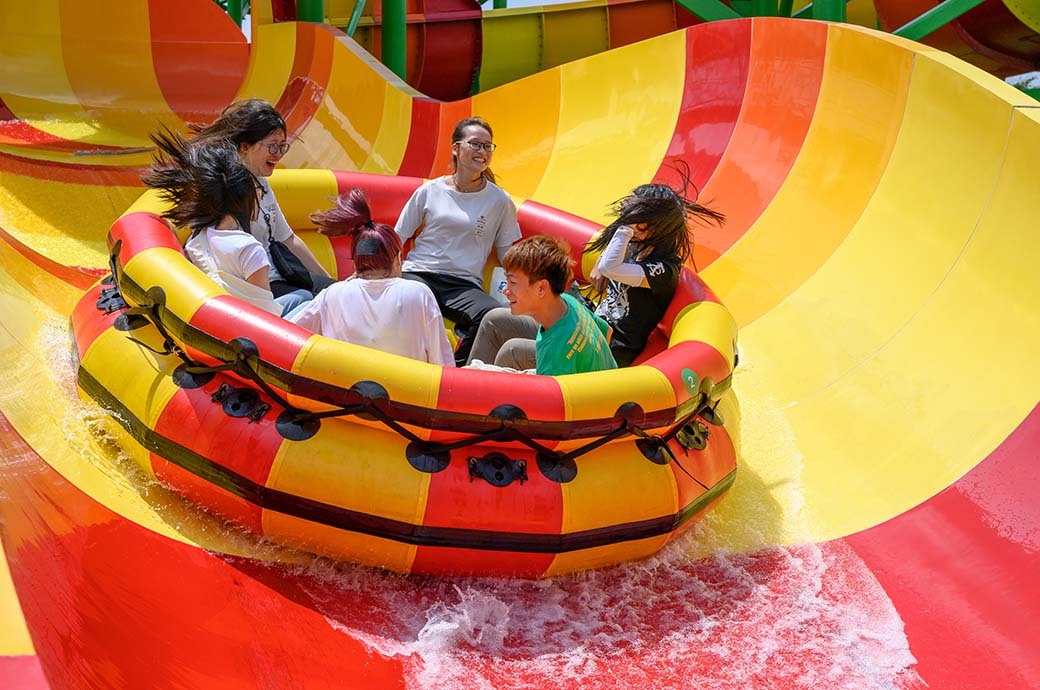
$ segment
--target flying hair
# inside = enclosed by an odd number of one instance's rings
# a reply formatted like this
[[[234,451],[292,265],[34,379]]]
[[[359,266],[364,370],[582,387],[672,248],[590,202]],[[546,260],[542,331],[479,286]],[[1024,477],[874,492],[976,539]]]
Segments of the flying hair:
[[[189,142],[183,136],[164,127],[162,131],[150,135],[156,146],[153,164],[140,178],[149,187],[157,190],[161,198],[171,206],[161,215],[177,225],[189,227],[195,232],[217,225],[226,216],[232,216],[243,230],[247,231],[255,214],[257,181],[245,166],[236,150],[225,144],[216,146]]]
[[[690,226],[714,224],[721,226],[725,221],[725,215],[697,202],[699,192],[690,179],[689,166],[683,161],[676,161],[669,167],[680,177],[680,185],[676,188],[660,183],[643,184],[637,187],[628,195],[612,203],[612,212],[617,218],[589,243],[584,252],[602,251],[610,242],[619,227],[643,224],[646,228],[646,235],[639,243],[678,258],[683,264],[692,258],[694,242]]]
[[[228,141],[237,151],[242,144],[252,145],[262,140],[274,131],[281,130],[284,134],[288,131],[285,121],[275,108],[267,101],[259,98],[252,98],[237,101],[227,106],[216,120],[208,125],[192,124],[188,126],[193,134],[192,141],[197,142],[205,142],[213,145]]]

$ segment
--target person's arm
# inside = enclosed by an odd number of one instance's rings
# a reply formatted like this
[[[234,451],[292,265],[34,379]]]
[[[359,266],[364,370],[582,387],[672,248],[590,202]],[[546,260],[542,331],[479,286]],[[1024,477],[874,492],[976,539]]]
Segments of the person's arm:
[[[300,260],[310,272],[322,276],[331,277],[327,270],[323,267],[313,254],[308,246],[295,233],[283,242]]]
[[[246,277],[247,282],[262,288],[266,290],[270,291],[270,285],[268,277],[268,268],[265,266]]]
[[[289,248],[311,273],[322,276],[331,277],[327,270],[322,266],[308,246],[295,234],[289,225],[273,193],[265,180],[260,183],[265,186],[265,199],[269,194],[269,200],[266,209],[261,208],[261,214],[268,214],[265,224],[269,222],[273,239],[280,241]]]
[[[643,267],[635,263],[628,263],[624,261],[627,249],[633,235],[633,229],[628,226],[621,226],[616,231],[601,255],[591,273],[591,278],[594,280],[600,277],[611,279],[635,287],[649,287]]]
[[[229,272],[242,277],[248,282],[269,291],[270,287],[268,273],[270,266],[270,262],[266,252],[261,244],[253,238],[243,235],[241,240],[245,243],[237,248],[237,255],[232,266],[229,267]]]
[[[425,212],[426,184],[416,189],[402,210],[394,229],[400,238],[403,245],[414,236],[423,223]]]
[[[309,330],[317,334],[322,335],[322,322],[321,317],[323,301],[328,292],[324,291],[317,295],[314,299],[306,303],[286,314],[286,320],[301,327]]]
[[[495,244],[497,257],[500,264],[502,263],[505,254],[513,244],[520,240],[522,236],[517,217],[517,211],[515,205],[510,198],[506,197],[505,202],[506,206],[503,213],[502,220],[498,231],[496,234],[496,240]]]

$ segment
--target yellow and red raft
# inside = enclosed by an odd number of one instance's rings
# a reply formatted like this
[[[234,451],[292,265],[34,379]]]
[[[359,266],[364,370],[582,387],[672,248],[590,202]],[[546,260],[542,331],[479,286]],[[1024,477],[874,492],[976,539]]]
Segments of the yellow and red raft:
[[[552,377],[439,367],[319,336],[230,297],[184,258],[179,238],[158,217],[162,204],[149,192],[112,225],[109,235],[112,274],[88,291],[71,316],[81,392],[110,411],[117,440],[146,472],[201,506],[274,541],[336,558],[407,573],[544,577],[641,558],[657,552],[725,493],[735,478],[739,412],[729,386],[735,358],[736,322],[694,272],[684,269],[675,300],[636,366],[614,371]],[[328,171],[278,171],[271,183],[287,217],[323,261],[342,276],[352,271],[345,243],[307,231],[306,213],[328,205],[329,198],[356,185],[368,191],[376,220],[392,223],[421,179]],[[569,241],[581,275],[581,250],[598,228],[594,223],[528,200],[517,209],[523,234],[550,233]]]

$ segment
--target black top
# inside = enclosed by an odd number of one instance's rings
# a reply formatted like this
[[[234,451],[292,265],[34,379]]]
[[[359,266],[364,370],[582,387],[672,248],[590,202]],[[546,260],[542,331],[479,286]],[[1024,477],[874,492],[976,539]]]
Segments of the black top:
[[[627,249],[625,263],[637,263],[643,268],[649,288],[632,287],[612,279],[608,281],[606,293],[595,311],[614,328],[609,345],[619,367],[629,366],[645,347],[650,334],[663,317],[676,291],[682,265],[678,258],[656,251],[640,261],[635,260],[635,255],[641,248],[634,242]]]

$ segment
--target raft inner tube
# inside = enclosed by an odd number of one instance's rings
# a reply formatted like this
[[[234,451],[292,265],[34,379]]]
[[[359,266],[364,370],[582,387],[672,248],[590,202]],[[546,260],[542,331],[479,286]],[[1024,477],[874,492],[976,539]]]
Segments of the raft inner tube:
[[[541,577],[640,558],[656,552],[724,493],[735,477],[739,413],[728,385],[735,361],[736,326],[730,314],[696,274],[684,268],[676,296],[636,366],[612,371],[552,377],[441,367],[322,337],[231,297],[186,260],[178,237],[160,220],[161,202],[148,192],[109,231],[112,275],[87,292],[72,317],[80,389],[112,412],[113,433],[144,470],[202,506],[271,539],[322,554],[399,571]],[[305,230],[307,214],[353,186],[367,190],[377,221],[392,223],[421,179],[310,170],[278,172],[270,181],[286,217],[335,276],[353,272],[346,241]],[[591,264],[580,252],[599,227],[587,220],[526,200],[517,210],[523,235],[550,233],[569,242],[580,281]]]

